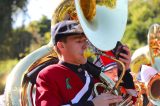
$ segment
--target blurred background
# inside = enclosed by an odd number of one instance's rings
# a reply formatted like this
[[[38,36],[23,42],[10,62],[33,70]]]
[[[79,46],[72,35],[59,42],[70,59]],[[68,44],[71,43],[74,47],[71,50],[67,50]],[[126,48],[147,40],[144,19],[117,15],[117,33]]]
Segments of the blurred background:
[[[3,94],[6,80],[8,75],[12,69],[18,62],[18,61],[24,57],[28,54],[40,47],[48,43],[50,39],[50,22],[53,13],[58,4],[62,1],[60,0],[0,0],[0,94]],[[129,9],[128,20],[126,29],[122,42],[128,45],[133,53],[135,50],[147,44],[147,36],[148,30],[151,24],[158,23],[160,24],[160,0],[129,0]]]

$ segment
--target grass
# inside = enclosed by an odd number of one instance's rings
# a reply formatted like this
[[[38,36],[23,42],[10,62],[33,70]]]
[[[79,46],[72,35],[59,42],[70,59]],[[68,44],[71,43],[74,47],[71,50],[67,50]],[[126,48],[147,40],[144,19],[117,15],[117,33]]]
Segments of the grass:
[[[0,80],[1,78],[0,83],[0,94],[3,94],[5,86],[6,80],[6,79],[8,75],[16,64],[18,63],[18,60],[16,59],[10,60],[12,59],[8,60],[10,59],[6,60],[0,61]]]

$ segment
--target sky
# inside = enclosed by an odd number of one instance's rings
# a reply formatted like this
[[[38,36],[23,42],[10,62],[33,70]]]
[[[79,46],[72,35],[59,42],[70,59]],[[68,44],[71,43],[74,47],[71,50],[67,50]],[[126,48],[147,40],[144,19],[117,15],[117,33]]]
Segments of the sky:
[[[20,12],[18,13],[17,14],[14,18],[15,20],[15,24],[14,22],[13,27],[17,27],[22,25],[23,21],[24,17],[25,18],[25,21],[24,22],[26,26],[30,21],[37,20],[39,20],[43,15],[47,16],[50,20],[51,19],[53,12],[58,5],[62,0],[29,0],[29,2],[27,6],[28,11],[27,12],[27,16],[23,17],[25,16]]]
[[[28,11],[27,12],[27,16],[23,17],[25,16],[20,12],[16,13],[18,14],[14,16],[13,17],[15,21],[13,25],[14,28],[21,26],[22,26],[23,20],[24,19],[25,19],[24,24],[26,25],[30,22],[34,20],[38,20],[44,15],[48,17],[50,19],[51,19],[53,12],[58,5],[62,0],[29,0],[29,2],[27,6]]]

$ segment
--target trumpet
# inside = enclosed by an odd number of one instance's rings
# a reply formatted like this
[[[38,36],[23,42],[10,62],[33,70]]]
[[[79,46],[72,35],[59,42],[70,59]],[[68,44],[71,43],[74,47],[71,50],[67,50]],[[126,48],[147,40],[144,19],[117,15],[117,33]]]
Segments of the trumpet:
[[[96,83],[94,86],[94,91],[96,97],[97,95],[98,97],[99,93],[97,89],[100,87],[104,89],[103,93],[104,92],[109,92],[115,95],[121,95],[121,92],[119,90],[120,87],[119,86],[122,81],[122,79],[125,73],[125,67],[124,63],[114,57],[110,55],[108,55],[104,52],[99,50],[96,48],[90,43],[89,42],[89,47],[84,53],[84,57],[93,57],[97,55],[100,56],[100,55],[115,61],[116,62],[120,64],[122,71],[121,75],[120,75],[119,79],[116,83],[111,79],[108,77],[101,71],[100,76],[100,78],[101,82]],[[132,101],[131,100],[132,96],[130,95],[124,99],[121,103],[117,104],[112,104],[112,106],[118,105],[119,106],[129,106],[134,102]]]
[[[118,95],[116,90],[121,82],[123,77],[125,73],[125,65],[120,61],[114,57],[112,56],[106,55],[106,54],[102,52],[99,52],[95,54],[97,54],[102,55],[115,61],[121,64],[123,71],[122,69],[122,73],[119,79],[115,85],[114,81],[109,78],[102,72],[100,74],[100,79],[103,80],[101,81],[105,83],[105,86],[103,83],[99,83],[95,84],[94,90],[96,95],[98,95],[98,92],[96,90],[97,86],[101,86],[105,88],[106,88],[106,84],[109,88],[106,89],[110,90],[110,92],[116,95]]]
[[[122,94],[118,91],[119,85],[122,81],[122,79],[125,73],[125,67],[124,63],[120,61],[114,57],[106,54],[103,52],[96,50],[96,54],[105,56],[105,57],[113,60],[120,64],[122,68],[122,72],[120,76],[118,81],[116,82],[118,83],[116,83],[108,77],[102,72],[100,74],[100,78],[102,82],[96,83],[94,86],[94,92],[97,97],[99,94],[97,90],[98,87],[100,87],[104,88],[104,92],[109,92],[115,95],[119,95]],[[133,101],[129,101],[131,100],[132,96],[130,96],[128,97],[120,103],[116,104],[110,104],[113,106],[128,106],[132,105]]]

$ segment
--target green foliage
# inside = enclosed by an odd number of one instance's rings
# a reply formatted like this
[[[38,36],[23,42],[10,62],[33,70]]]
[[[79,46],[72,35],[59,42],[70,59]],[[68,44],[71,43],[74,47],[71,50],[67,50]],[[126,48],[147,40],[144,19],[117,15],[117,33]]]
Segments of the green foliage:
[[[26,31],[22,28],[17,28],[19,29],[14,30],[12,34],[12,36],[11,34],[9,38],[8,36],[8,40],[7,38],[2,46],[1,44],[0,58],[3,59],[15,58],[19,59],[23,57],[30,52],[28,48],[30,47],[31,43],[33,40],[32,34]],[[23,56],[21,55],[22,53],[23,55]]]
[[[3,94],[6,80],[7,78],[8,73],[11,72],[12,68],[18,63],[18,60],[16,59],[12,59],[14,60],[7,60],[3,61],[5,60],[1,61],[0,62],[0,79],[1,77],[0,84],[0,94]]]
[[[26,10],[26,5],[28,0],[0,0],[0,43],[1,41],[0,50],[1,50],[0,53],[0,59],[7,58],[11,57],[8,54],[10,51],[11,53],[10,48],[11,48],[9,44],[8,44],[12,39],[12,24],[13,20],[12,18],[13,14],[15,14],[17,10],[21,10],[25,12]]]
[[[18,28],[20,29],[16,29],[13,33],[13,37],[10,43],[11,45],[12,43],[10,51],[11,50],[12,52],[11,58],[12,56],[12,58],[16,58],[20,59],[27,55],[30,51],[29,48],[32,43],[31,42],[33,41],[33,37],[31,33],[28,32],[22,28]]]
[[[39,32],[42,37],[44,36],[46,32],[50,32],[51,21],[49,19],[48,20],[46,16],[42,16],[41,20],[38,22]]]
[[[44,44],[50,43],[48,42],[51,40],[51,36],[50,32],[46,32],[44,35]]]
[[[9,59],[1,61],[0,62],[0,75],[4,74],[5,73],[9,73],[12,69],[18,62],[18,60],[16,59]]]
[[[21,10],[26,11],[26,8],[27,0],[0,0],[0,11],[1,9],[0,16],[0,40],[1,44],[4,40],[4,39],[10,36],[12,28],[12,23],[13,21],[12,16],[17,10]]]
[[[25,56],[29,53],[33,51],[43,45],[46,44],[50,41],[50,20],[46,18],[48,17],[43,16],[41,20],[39,21],[34,21],[30,22],[30,23],[25,29],[23,26],[19,28],[12,30],[12,34],[11,32],[10,34],[0,46],[0,59],[18,58],[19,59],[24,57]]]
[[[50,23],[51,23],[49,19],[45,16],[41,16],[43,17],[38,21],[32,21],[26,28],[26,30],[30,32],[34,38],[36,42],[40,45],[43,45],[49,42],[50,40]]]
[[[147,44],[147,36],[149,28],[152,24],[156,23],[160,23],[160,1],[158,0],[132,0],[129,5],[129,14],[128,21],[124,37],[122,40],[122,42],[123,42],[129,46],[131,48],[132,52],[140,47],[141,47]]]

